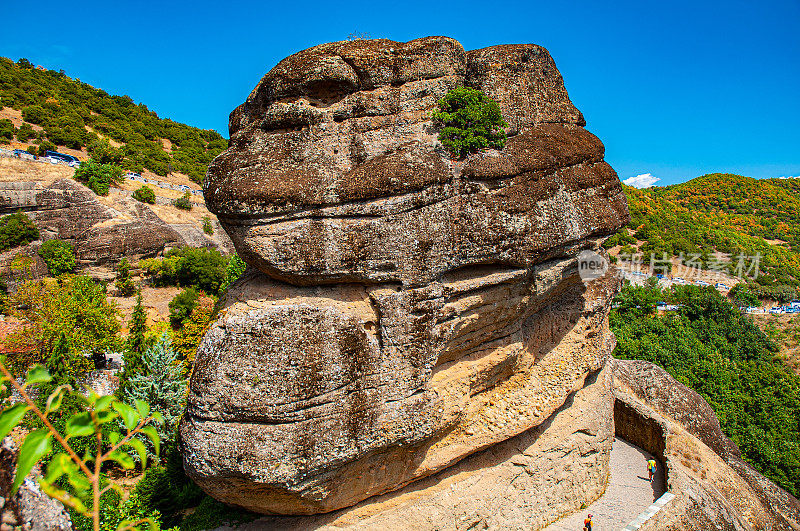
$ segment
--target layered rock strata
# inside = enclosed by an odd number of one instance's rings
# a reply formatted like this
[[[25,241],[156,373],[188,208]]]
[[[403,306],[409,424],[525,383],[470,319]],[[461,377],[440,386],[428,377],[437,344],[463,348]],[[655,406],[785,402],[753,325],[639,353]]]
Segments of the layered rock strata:
[[[231,146],[211,164],[203,190],[208,203],[251,268],[228,293],[221,317],[209,330],[199,348],[182,429],[185,470],[207,492],[225,502],[265,513],[304,514],[334,511],[450,468],[469,455],[534,430],[539,434],[570,397],[604,366],[615,343],[606,318],[618,281],[611,274],[584,284],[578,275],[577,256],[628,221],[627,205],[615,172],[603,160],[603,143],[583,129],[584,119],[569,100],[557,69],[546,50],[534,45],[501,46],[467,52],[453,39],[433,37],[404,43],[383,40],[334,43],[311,48],[283,60],[263,78],[246,102],[231,114]],[[478,87],[499,103],[510,130],[506,147],[454,160],[442,148],[430,118],[438,100],[460,84]],[[567,505],[577,506],[601,493],[607,477],[599,465],[592,480],[583,482]],[[587,443],[607,464],[609,436],[592,436]],[[542,522],[559,516],[554,512],[541,511]],[[597,404],[611,396],[607,385]]]
[[[18,210],[25,211],[38,227],[43,239],[57,238],[74,243],[77,261],[83,266],[90,265],[115,264],[124,256],[138,257],[153,256],[167,248],[182,245],[183,240],[179,234],[162,220],[146,205],[132,199],[125,199],[118,210],[102,204],[90,189],[71,179],[59,179],[47,185],[34,181],[0,182],[0,213],[9,213]]]

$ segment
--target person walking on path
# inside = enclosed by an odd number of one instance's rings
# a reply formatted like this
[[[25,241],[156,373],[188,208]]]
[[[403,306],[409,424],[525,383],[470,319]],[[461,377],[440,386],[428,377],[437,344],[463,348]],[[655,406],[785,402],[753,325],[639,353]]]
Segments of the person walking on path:
[[[587,531],[592,531],[592,514],[588,514],[587,518],[584,521],[584,530]]]
[[[649,476],[649,481],[652,483],[656,470],[656,461],[652,459],[647,461],[647,465]]]

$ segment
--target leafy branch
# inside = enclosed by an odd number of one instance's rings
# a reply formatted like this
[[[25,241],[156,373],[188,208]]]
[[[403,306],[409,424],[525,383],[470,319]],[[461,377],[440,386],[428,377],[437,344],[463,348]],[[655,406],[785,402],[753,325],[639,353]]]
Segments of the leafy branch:
[[[100,396],[90,390],[88,396],[75,392],[67,385],[59,385],[48,397],[43,411],[26,391],[31,385],[49,384],[53,379],[45,368],[36,365],[29,371],[25,382],[20,385],[0,360],[0,382],[8,382],[23,400],[15,404],[6,403],[0,413],[0,441],[23,421],[28,411],[40,419],[44,427],[30,432],[20,447],[16,471],[10,495],[14,495],[34,466],[53,450],[52,439],[64,450],[50,459],[45,476],[38,480],[42,491],[92,521],[94,530],[100,531],[100,497],[111,488],[122,494],[121,488],[112,482],[105,481],[102,473],[105,463],[115,464],[125,469],[132,469],[135,465],[134,459],[125,451],[126,446],[138,453],[143,467],[147,465],[147,454],[144,442],[135,436],[142,434],[150,439],[158,456],[160,445],[160,438],[153,424],[163,422],[161,414],[151,410],[145,401],[136,400],[133,407],[110,396]],[[59,410],[64,397],[68,393],[82,401],[85,410],[73,415],[67,421],[62,435],[54,426],[47,416]],[[92,437],[94,441],[94,454],[87,450],[81,458],[69,441],[79,437]],[[121,521],[117,531],[136,529],[138,525],[148,522],[153,529],[156,524],[148,519],[133,521]],[[118,425],[117,418],[125,426],[124,435],[112,427]],[[67,488],[60,488],[58,481],[66,478]]]

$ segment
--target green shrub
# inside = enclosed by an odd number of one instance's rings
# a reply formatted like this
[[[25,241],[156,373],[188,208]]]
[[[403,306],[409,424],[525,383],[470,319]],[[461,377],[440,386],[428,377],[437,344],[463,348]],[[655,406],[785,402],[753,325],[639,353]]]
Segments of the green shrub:
[[[15,129],[11,120],[7,119],[0,119],[0,141],[9,142],[14,139]]]
[[[229,259],[226,269],[226,274],[224,282],[220,288],[220,292],[223,292],[229,288],[246,270],[246,264],[236,252]]]
[[[209,235],[213,235],[214,234],[214,230],[212,222],[210,217],[205,215],[202,219],[202,223],[203,229],[204,232]]]
[[[222,255],[217,249],[186,247],[170,250],[163,259],[150,259],[140,260],[139,265],[143,271],[152,277],[155,286],[165,286],[176,285],[184,287],[195,286],[210,294],[218,294],[226,279],[229,258]]]
[[[41,247],[38,252],[46,264],[51,275],[56,276],[74,271],[76,264],[76,260],[73,247],[72,245],[64,241],[56,239],[52,239],[45,242]]]
[[[192,209],[191,196],[190,192],[185,192],[181,197],[174,200],[173,205],[177,208],[188,211]]]
[[[111,146],[109,140],[103,139],[98,139],[89,143],[87,150],[92,160],[93,160],[101,164],[111,164],[120,165],[125,157],[122,149]]]
[[[189,317],[197,304],[200,294],[197,289],[191,287],[184,290],[174,297],[169,304],[170,316],[170,321],[173,327],[178,328],[183,321]]]
[[[43,125],[47,119],[48,113],[42,106],[37,104],[37,105],[28,106],[23,108],[21,112],[24,121],[27,122],[38,125]]]
[[[110,185],[121,183],[123,171],[120,167],[112,164],[100,164],[90,159],[82,163],[75,171],[74,178],[83,183],[98,195],[108,196]]]
[[[463,157],[469,154],[489,148],[502,149],[505,143],[506,135],[502,128],[507,126],[502,117],[499,106],[496,102],[480,91],[466,87],[459,87],[449,92],[438,104],[439,110],[432,114],[433,121],[440,129],[438,138],[442,143],[454,156]]]
[[[48,140],[43,140],[39,145],[38,152],[38,156],[45,156],[46,151],[51,151],[56,149],[56,145]]]
[[[39,239],[39,230],[28,217],[28,216],[20,211],[16,213],[4,216],[0,220],[0,251],[26,244]]]
[[[25,142],[33,138],[37,138],[38,135],[36,131],[33,130],[29,124],[23,123],[16,131],[17,140],[21,142]]]
[[[130,276],[130,266],[127,258],[123,257],[117,267],[117,278],[115,282],[115,286],[123,297],[129,297],[135,293],[135,286]]]
[[[133,198],[138,201],[150,204],[155,204],[156,198],[155,194],[152,188],[146,186],[142,186],[133,193]]]

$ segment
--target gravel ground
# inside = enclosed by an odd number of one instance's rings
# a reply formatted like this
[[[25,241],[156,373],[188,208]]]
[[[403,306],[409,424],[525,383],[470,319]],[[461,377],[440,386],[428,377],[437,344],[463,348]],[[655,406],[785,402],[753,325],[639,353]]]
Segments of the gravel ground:
[[[593,516],[593,531],[621,530],[665,492],[664,477],[663,472],[660,468],[652,485],[648,480],[646,462],[653,457],[639,447],[617,437],[613,444],[610,460],[611,478],[605,494],[590,506],[558,521],[545,528],[546,531],[582,531],[583,521],[590,512]]]

